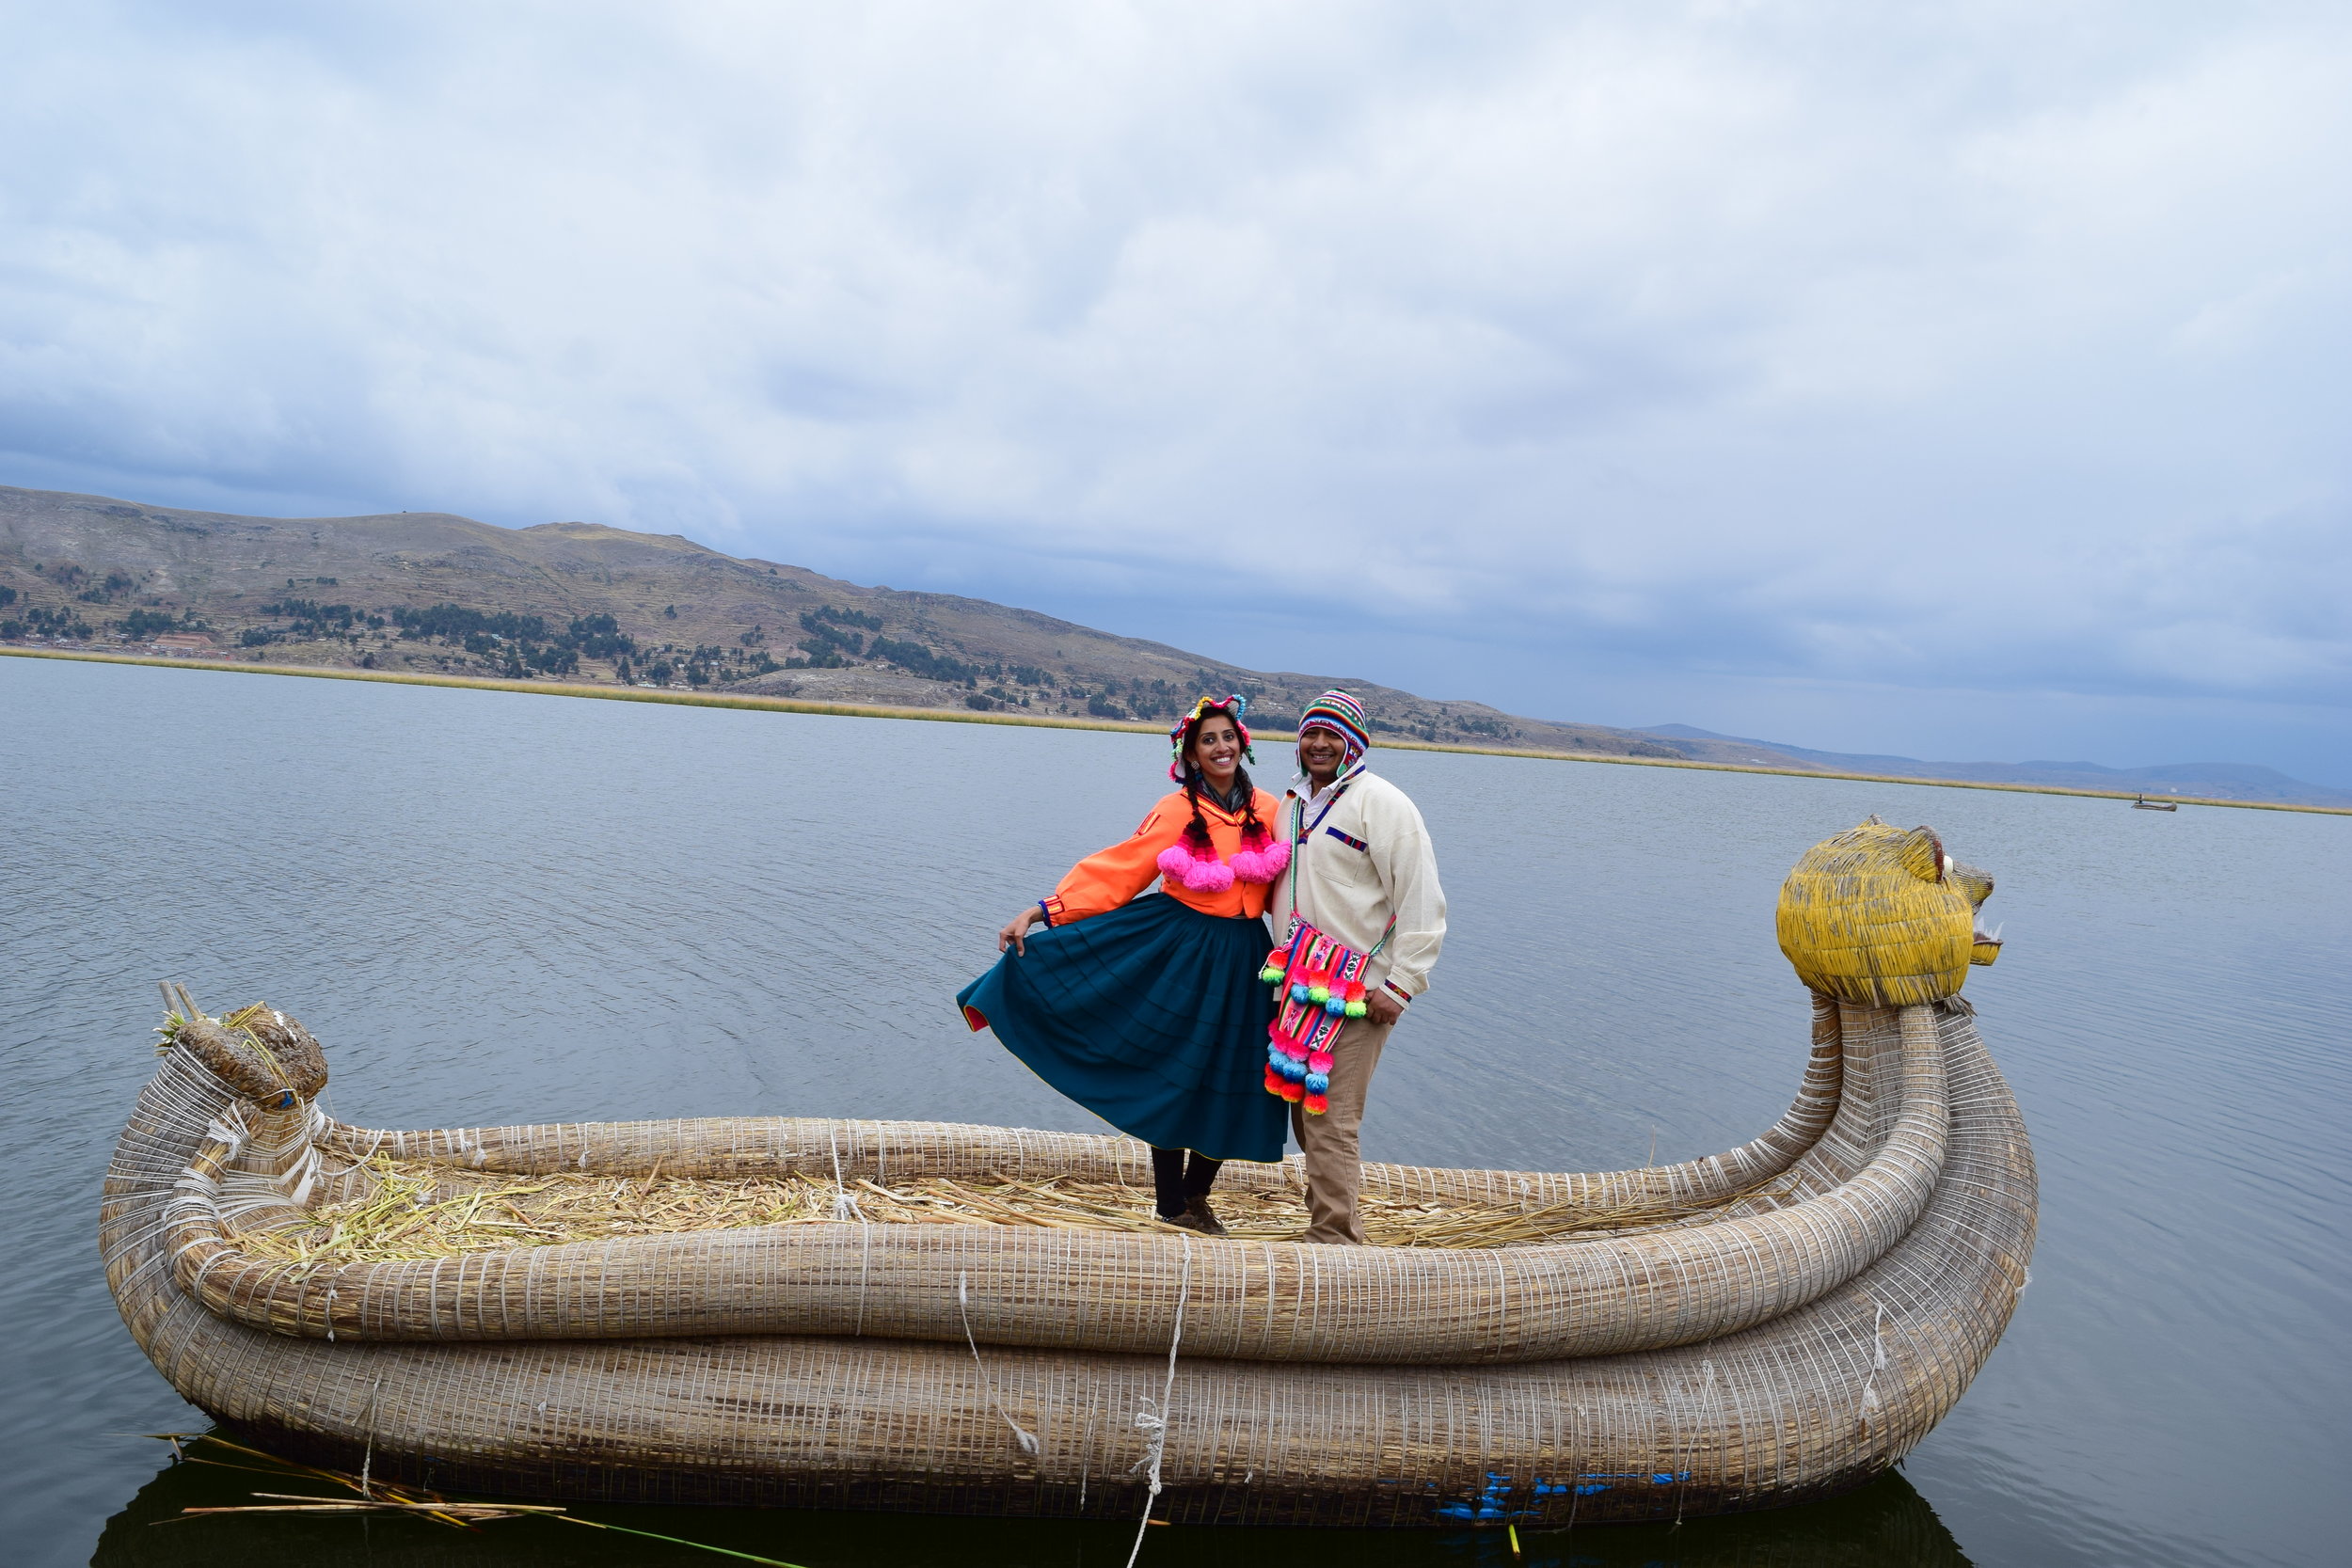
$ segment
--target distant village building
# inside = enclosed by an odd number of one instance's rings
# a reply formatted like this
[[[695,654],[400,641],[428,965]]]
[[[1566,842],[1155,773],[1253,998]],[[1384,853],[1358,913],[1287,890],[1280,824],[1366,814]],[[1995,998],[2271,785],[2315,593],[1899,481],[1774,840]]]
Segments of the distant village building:
[[[179,632],[158,635],[150,645],[157,650],[168,654],[183,656],[214,651],[215,645],[212,639],[205,634],[193,632]]]

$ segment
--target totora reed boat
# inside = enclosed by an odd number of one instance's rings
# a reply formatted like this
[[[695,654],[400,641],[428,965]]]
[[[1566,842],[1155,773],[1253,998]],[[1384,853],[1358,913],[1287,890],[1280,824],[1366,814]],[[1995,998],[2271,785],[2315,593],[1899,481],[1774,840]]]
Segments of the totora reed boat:
[[[1969,967],[1998,956],[1973,918],[1992,880],[1947,857],[1935,834],[1871,820],[1810,850],[1781,891],[1780,942],[1813,992],[1812,1052],[1790,1110],[1753,1143],[1677,1165],[1587,1175],[1367,1165],[1377,1246],[1340,1247],[1163,1230],[1101,1195],[1150,1191],[1148,1150],[1130,1139],[930,1123],[746,1117],[391,1132],[342,1125],[314,1103],[327,1073],[318,1043],[294,1021],[260,1006],[213,1020],[178,992],[156,1076],[138,1099],[104,1183],[100,1240],[112,1291],[134,1337],[179,1392],[229,1427],[283,1454],[463,1491],[587,1500],[673,1501],[1229,1523],[1407,1526],[1659,1519],[1771,1507],[1846,1491],[1885,1470],[1950,1409],[1999,1338],[2025,1284],[2035,1225],[2034,1168],[2023,1121],[1959,991]],[[1219,1203],[1278,1215],[1299,1183],[1296,1164],[1229,1166]]]

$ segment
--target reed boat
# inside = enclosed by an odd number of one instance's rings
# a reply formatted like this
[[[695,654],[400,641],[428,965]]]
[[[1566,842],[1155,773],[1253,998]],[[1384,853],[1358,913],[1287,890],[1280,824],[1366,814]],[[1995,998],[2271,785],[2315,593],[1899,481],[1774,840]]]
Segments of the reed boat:
[[[99,1228],[108,1280],[130,1332],[178,1391],[229,1428],[285,1456],[474,1493],[604,1501],[664,1501],[1269,1525],[1413,1526],[1661,1519],[1772,1507],[1844,1492],[1884,1471],[1949,1411],[2002,1334],[2025,1283],[2035,1226],[2034,1166],[2023,1121],[1960,992],[1970,967],[1997,954],[1974,919],[1992,879],[1949,859],[1932,832],[1870,821],[1814,847],[1782,887],[1778,933],[1811,997],[1811,1050],[1788,1112],[1747,1145],[1679,1164],[1588,1174],[1367,1165],[1365,1190],[1394,1244],[1346,1248],[1162,1228],[1098,1195],[1150,1192],[1148,1149],[1130,1139],[939,1123],[752,1117],[393,1131],[347,1126],[323,1112],[324,1051],[295,1020],[260,1005],[215,1018],[172,996],[158,1072],[137,1100],[106,1177]],[[1220,1205],[1278,1214],[1301,1182],[1296,1163],[1228,1166]]]

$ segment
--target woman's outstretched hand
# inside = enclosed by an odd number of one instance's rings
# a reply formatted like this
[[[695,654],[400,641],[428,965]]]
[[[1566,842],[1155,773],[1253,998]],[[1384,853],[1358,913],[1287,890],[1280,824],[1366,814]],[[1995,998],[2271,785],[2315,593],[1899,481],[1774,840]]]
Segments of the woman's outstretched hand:
[[[1025,956],[1025,935],[1031,925],[1041,918],[1041,911],[1033,905],[1025,909],[1003,927],[997,934],[996,948],[1000,954],[1009,945],[1021,956]]]

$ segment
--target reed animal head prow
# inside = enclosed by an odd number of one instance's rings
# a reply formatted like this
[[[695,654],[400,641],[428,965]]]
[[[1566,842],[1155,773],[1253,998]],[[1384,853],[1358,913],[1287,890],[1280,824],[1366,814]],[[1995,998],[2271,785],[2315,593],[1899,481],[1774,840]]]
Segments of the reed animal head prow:
[[[1992,964],[1999,954],[1999,939],[1982,932],[1976,915],[1994,885],[1991,875],[1952,859],[1931,828],[1895,829],[1874,815],[1854,828],[1816,844],[1800,861],[1781,887],[1776,920],[1780,946],[1803,980],[1817,991],[1866,1006],[1907,1006],[1941,1000],[1960,992],[1971,964]]]
[[[165,1045],[184,1045],[213,1072],[262,1110],[287,1110],[314,1097],[327,1080],[326,1067],[320,1043],[298,1022],[260,1002],[215,1020],[201,1012],[184,988],[167,983],[163,987],[167,1008]]]

